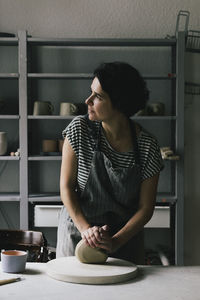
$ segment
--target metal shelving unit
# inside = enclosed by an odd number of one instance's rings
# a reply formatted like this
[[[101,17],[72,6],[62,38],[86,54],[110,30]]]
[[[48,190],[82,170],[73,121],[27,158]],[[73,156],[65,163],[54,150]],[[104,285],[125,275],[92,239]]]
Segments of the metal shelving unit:
[[[0,201],[7,202],[19,202],[20,200],[20,193],[8,192],[0,192]],[[18,45],[19,41],[17,37],[3,38],[2,36],[0,39],[0,47],[8,47],[18,47]],[[20,157],[14,156],[8,156],[7,154],[3,156],[0,156],[0,160],[1,172],[3,168],[4,170],[4,166],[6,166],[8,162],[15,162],[20,165]],[[19,80],[19,73],[15,71],[16,72],[3,72],[3,74],[1,69],[0,76],[0,81],[3,80],[7,80],[12,81]],[[0,114],[0,121],[3,125],[4,122],[8,122],[15,120],[19,123],[20,118],[18,114]],[[1,183],[1,179],[0,177],[0,181]]]
[[[175,205],[175,263],[179,265],[183,265],[184,238],[183,234],[184,222],[184,176],[183,162],[184,152],[184,64],[185,36],[185,32],[179,32],[176,38],[164,39],[50,39],[30,38],[25,31],[18,31],[18,38],[0,38],[0,45],[18,45],[19,69],[18,73],[0,74],[0,78],[17,79],[19,83],[19,115],[11,116],[13,115],[0,116],[0,119],[19,119],[20,151],[20,158],[1,157],[0,160],[19,160],[20,168],[20,195],[0,195],[0,201],[20,201],[20,229],[29,229],[29,222],[28,203],[46,202],[47,203],[60,202],[60,198],[59,193],[33,192],[29,190],[29,163],[35,164],[42,163],[52,163],[61,161],[61,156],[45,156],[30,154],[28,150],[29,138],[29,123],[42,122],[68,121],[72,120],[73,116],[69,116],[68,118],[57,115],[47,116],[34,116],[28,113],[29,93],[28,81],[32,82],[46,80],[90,80],[93,75],[89,72],[71,72],[67,73],[49,72],[29,72],[29,64],[28,49],[34,46],[75,47],[87,47],[91,48],[100,47],[102,51],[106,48],[114,49],[119,46],[122,52],[124,47],[144,47],[151,48],[153,52],[155,47],[160,47],[164,49],[166,47],[171,48],[172,63],[170,74],[154,74],[144,75],[145,79],[151,81],[171,81],[172,91],[171,96],[175,103],[175,113],[163,116],[137,116],[131,117],[138,122],[142,121],[159,124],[160,122],[173,123],[171,130],[171,135],[174,139],[174,146],[175,150],[181,157],[180,161],[172,162],[168,162],[168,164],[174,164],[171,173],[172,181],[175,187],[171,192],[159,192],[157,198],[157,205],[162,204]]]

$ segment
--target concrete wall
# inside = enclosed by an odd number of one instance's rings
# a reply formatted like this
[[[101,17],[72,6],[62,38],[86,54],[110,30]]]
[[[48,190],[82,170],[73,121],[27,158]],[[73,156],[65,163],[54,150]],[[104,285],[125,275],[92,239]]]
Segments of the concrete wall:
[[[177,14],[179,10],[189,10],[191,14],[189,28],[192,29],[200,30],[200,19],[199,15],[200,7],[200,0],[92,0],[4,0],[0,0],[0,31],[16,33],[21,29],[26,29],[31,36],[36,37],[53,37],[86,38],[107,38],[164,37],[168,34],[174,36]],[[200,167],[200,161],[198,158],[200,143],[199,134],[200,128],[198,120],[198,112],[200,112],[200,105],[199,96],[190,97],[186,97],[185,122],[186,153],[185,160],[185,188],[186,192],[185,201],[185,264],[200,264],[200,223],[199,219],[200,197],[199,173]],[[195,54],[186,55],[186,79],[189,81],[193,80],[200,83],[200,76],[199,72],[200,60],[199,55]]]

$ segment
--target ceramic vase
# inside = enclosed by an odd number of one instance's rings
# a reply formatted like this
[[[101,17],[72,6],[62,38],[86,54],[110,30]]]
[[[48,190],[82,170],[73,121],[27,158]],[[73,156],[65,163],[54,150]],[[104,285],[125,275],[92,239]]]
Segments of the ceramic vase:
[[[6,153],[7,149],[7,137],[6,132],[0,132],[0,155],[4,155]]]

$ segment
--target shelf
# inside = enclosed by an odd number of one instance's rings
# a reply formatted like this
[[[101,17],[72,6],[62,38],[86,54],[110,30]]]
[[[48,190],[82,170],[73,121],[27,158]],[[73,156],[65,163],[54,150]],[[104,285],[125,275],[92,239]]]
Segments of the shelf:
[[[52,120],[55,119],[71,120],[77,116],[75,115],[64,116],[54,115],[40,115],[36,116],[32,115],[29,115],[28,118],[29,119],[35,120],[36,119]],[[175,116],[132,116],[131,119],[136,120],[159,120],[166,121],[173,120],[177,120],[177,117]]]
[[[176,195],[174,195],[163,193],[158,193],[156,199],[156,204],[172,204],[176,203],[177,199]]]
[[[7,38],[9,37],[5,38],[7,37],[1,37],[0,40],[0,45],[3,46],[11,46],[9,45],[13,46],[17,46],[18,44],[18,39],[17,37],[13,37]]]
[[[28,73],[28,78],[37,79],[91,79],[93,78],[93,74],[91,73]],[[173,74],[173,76],[165,75],[143,75],[144,79],[147,80],[171,80],[176,78],[176,74]]]
[[[175,116],[132,116],[131,119],[136,120],[160,120],[164,121],[177,120],[177,117]]]
[[[40,193],[36,194],[30,194],[28,198],[29,202],[61,202],[60,196],[59,194],[51,193]]]
[[[0,201],[20,201],[20,195],[17,193],[0,193]]]
[[[28,73],[28,78],[49,79],[82,79],[91,79],[93,78],[93,74],[91,73]]]
[[[51,120],[58,120],[56,119],[65,120],[71,120],[75,117],[77,116],[72,115],[68,116],[52,115],[36,115],[38,116],[33,115],[29,115],[28,118],[29,119],[34,120],[38,119]]]
[[[141,47],[146,46],[153,46],[151,47],[158,46],[175,46],[176,44],[176,40],[175,38],[165,39],[98,39],[74,39],[54,38],[28,38],[27,40],[28,44],[34,45],[49,46],[77,46],[90,46],[103,47],[107,46],[112,47],[116,47],[137,46]]]
[[[28,159],[30,161],[57,161],[62,159],[62,158],[61,154],[60,156],[29,156]]]
[[[0,160],[7,161],[12,161],[12,160],[16,161],[17,159],[17,161],[21,159],[20,158],[19,156],[0,156]]]
[[[19,74],[17,73],[0,73],[0,79],[18,79],[19,78]]]
[[[20,118],[19,115],[0,115],[0,119],[19,119]]]

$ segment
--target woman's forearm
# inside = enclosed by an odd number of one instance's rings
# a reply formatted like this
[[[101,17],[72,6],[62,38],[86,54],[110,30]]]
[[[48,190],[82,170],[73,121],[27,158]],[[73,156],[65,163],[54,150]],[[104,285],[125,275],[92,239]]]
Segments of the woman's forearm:
[[[156,199],[157,186],[158,182],[159,174],[154,175],[154,176],[143,181],[141,185],[140,194],[139,206],[137,211],[129,220],[121,230],[120,230],[112,237],[113,241],[113,244],[116,244],[116,247],[120,247],[123,245],[141,230],[142,230],[144,226],[151,218],[152,217],[155,205]]]
[[[130,218],[128,222],[114,235],[113,234],[112,241],[113,239],[114,248],[116,248],[116,250],[125,244],[134,236],[140,231],[141,231],[146,223],[151,219],[152,213],[151,211],[147,211],[144,209],[139,209],[135,214],[134,216]]]
[[[63,203],[67,209],[68,212],[78,230],[81,232],[85,230],[90,227],[90,225],[87,220],[82,211],[78,200],[78,196],[76,192],[69,188],[62,188],[61,191],[61,198]]]

